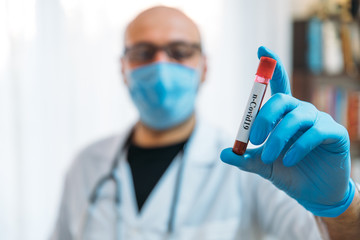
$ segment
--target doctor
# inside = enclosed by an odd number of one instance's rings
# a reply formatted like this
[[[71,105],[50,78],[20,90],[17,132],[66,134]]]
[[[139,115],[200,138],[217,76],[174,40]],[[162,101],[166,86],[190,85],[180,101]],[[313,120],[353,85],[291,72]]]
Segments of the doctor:
[[[360,239],[360,197],[354,183],[349,177],[350,167],[349,140],[346,130],[324,113],[320,112],[311,104],[299,101],[291,96],[288,78],[279,58],[269,50],[261,46],[257,55],[274,57],[278,62],[271,84],[272,97],[261,110],[251,133],[250,140],[256,144],[266,143],[260,148],[249,151],[243,156],[234,155],[230,148],[223,149],[233,144],[233,137],[225,136],[222,131],[206,124],[196,117],[193,109],[198,90],[205,79],[207,68],[206,59],[202,52],[200,35],[197,26],[179,10],[166,7],[154,7],[141,13],[128,25],[125,35],[125,50],[122,59],[122,74],[133,101],[139,112],[139,121],[127,132],[98,141],[81,152],[77,157],[67,174],[59,217],[51,239],[260,239],[267,235],[280,239],[320,239],[320,234],[331,239]],[[221,151],[221,160],[238,168],[223,163],[218,159]]]

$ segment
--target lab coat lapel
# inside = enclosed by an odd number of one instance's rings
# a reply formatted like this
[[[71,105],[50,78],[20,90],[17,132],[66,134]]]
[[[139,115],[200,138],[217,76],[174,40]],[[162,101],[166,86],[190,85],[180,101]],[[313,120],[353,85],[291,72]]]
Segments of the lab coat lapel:
[[[192,204],[196,199],[201,189],[206,183],[209,174],[217,162],[218,156],[216,145],[213,139],[217,139],[212,136],[208,136],[206,123],[197,123],[193,133],[185,147],[184,155],[179,154],[161,178],[146,201],[139,216],[139,220],[142,226],[152,226],[152,228],[163,232],[167,230],[174,193],[174,191],[179,191],[179,198],[175,206],[175,212],[174,227],[181,223],[191,208]],[[185,164],[180,176],[180,184],[176,190],[176,180],[181,161]]]
[[[218,154],[213,140],[213,136],[209,137],[206,130],[207,126],[203,123],[197,123],[192,135],[185,147],[185,151],[183,156],[178,155],[174,160],[156,185],[146,201],[140,213],[138,213],[136,200],[131,172],[129,165],[126,159],[126,155],[122,156],[119,173],[120,173],[122,202],[121,207],[125,222],[127,222],[141,232],[148,232],[150,230],[159,233],[163,233],[167,231],[168,224],[170,216],[170,211],[174,195],[174,191],[179,191],[179,199],[175,207],[175,228],[186,216],[202,187],[205,183],[210,172],[216,162]],[[182,173],[179,188],[175,190],[176,180],[181,161],[183,161],[184,167]]]
[[[138,221],[136,201],[133,185],[130,167],[129,166],[126,160],[126,154],[122,154],[120,161],[119,168],[121,187],[121,205],[123,220],[131,225],[134,225]]]
[[[182,225],[189,217],[195,219],[198,217],[192,212],[192,208],[202,192],[207,185],[208,185],[209,179],[216,164],[221,164],[219,160],[218,146],[214,139],[218,139],[214,136],[210,136],[215,131],[207,131],[212,127],[205,124],[207,123],[198,121],[196,128],[187,146],[185,154],[185,164],[182,179],[179,203],[176,212],[176,220],[177,226]]]
[[[165,233],[167,229],[171,204],[174,190],[175,181],[180,160],[179,155],[170,165],[152,191],[144,204],[140,213],[138,211],[132,176],[130,167],[126,159],[126,154],[122,154],[118,171],[119,173],[121,185],[121,211],[122,219],[127,229],[130,228],[137,232],[146,232],[151,229],[151,231],[159,233]]]
[[[180,163],[183,159],[179,154],[170,165],[154,188],[145,202],[143,207],[139,215],[139,220],[144,227],[151,226],[151,230],[157,232],[165,233],[167,230],[170,214],[171,205],[172,205],[176,182],[176,178],[178,173]]]

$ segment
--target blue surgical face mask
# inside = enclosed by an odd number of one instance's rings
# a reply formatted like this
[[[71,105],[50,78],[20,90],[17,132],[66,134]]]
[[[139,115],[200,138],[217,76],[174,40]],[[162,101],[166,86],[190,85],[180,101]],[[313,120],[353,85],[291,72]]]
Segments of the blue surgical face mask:
[[[139,112],[141,121],[147,126],[153,129],[160,130],[168,129],[180,124],[189,118],[192,114],[194,110],[195,100],[200,81],[200,75],[198,70],[176,63],[162,62],[158,62],[134,69],[126,74],[132,99],[136,106]]]

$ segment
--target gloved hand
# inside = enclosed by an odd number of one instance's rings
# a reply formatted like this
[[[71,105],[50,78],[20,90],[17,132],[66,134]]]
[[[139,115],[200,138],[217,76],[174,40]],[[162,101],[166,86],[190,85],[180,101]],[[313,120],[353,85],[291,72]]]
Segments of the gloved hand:
[[[345,128],[336,122],[327,114],[316,109],[312,104],[301,101],[291,96],[289,80],[286,72],[278,56],[265,47],[260,47],[258,51],[258,57],[267,56],[277,60],[277,65],[272,79],[270,83],[272,96],[261,109],[253,124],[250,134],[250,141],[257,146],[266,141],[264,145],[255,149],[248,149],[244,155],[240,156],[232,152],[232,148],[224,149],[221,154],[222,161],[238,167],[242,170],[255,173],[270,181],[278,188],[282,190],[315,215],[326,217],[336,217],[345,211],[351,203],[355,192],[354,182],[350,178],[350,144],[348,134]]]

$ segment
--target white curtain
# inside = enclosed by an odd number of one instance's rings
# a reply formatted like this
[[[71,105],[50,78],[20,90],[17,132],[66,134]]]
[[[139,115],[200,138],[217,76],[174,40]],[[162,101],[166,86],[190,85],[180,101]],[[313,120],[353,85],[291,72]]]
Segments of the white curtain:
[[[74,155],[87,144],[103,136],[116,133],[130,125],[136,118],[136,112],[129,99],[128,94],[120,76],[119,58],[122,50],[122,34],[127,22],[142,9],[157,4],[163,4],[180,8],[193,18],[199,25],[203,34],[204,45],[209,61],[209,72],[207,81],[202,88],[198,101],[198,109],[199,115],[222,127],[235,137],[237,129],[254,76],[258,62],[256,54],[258,46],[265,45],[277,52],[289,68],[291,57],[291,36],[290,1],[284,0],[214,0],[210,1],[178,0],[157,1],[79,0],[0,0],[0,189],[0,239],[46,239],[52,230],[58,209],[64,175]]]

